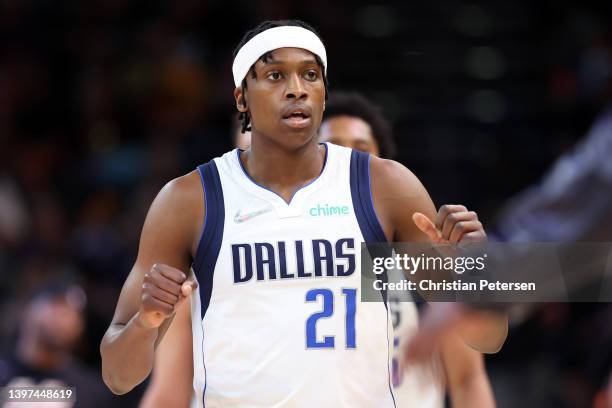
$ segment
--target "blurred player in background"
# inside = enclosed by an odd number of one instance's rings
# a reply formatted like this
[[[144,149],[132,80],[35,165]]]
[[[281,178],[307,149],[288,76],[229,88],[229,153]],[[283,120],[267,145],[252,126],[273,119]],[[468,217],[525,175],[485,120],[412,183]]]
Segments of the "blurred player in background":
[[[251,149],[231,152],[168,184],[153,202],[142,233],[138,259],[124,287],[114,317],[101,345],[103,379],[115,393],[125,393],[147,377],[152,367],[156,347],[181,304],[199,287],[191,299],[194,381],[197,404],[217,405],[389,406],[395,405],[389,373],[390,321],[385,302],[357,303],[360,261],[358,247],[360,242],[445,240],[432,221],[437,213],[426,191],[413,174],[399,164],[330,144],[319,144],[317,134],[325,107],[327,58],[322,42],[309,26],[299,21],[267,22],[247,33],[237,50],[233,67],[236,103],[244,130],[251,128]],[[461,333],[472,346],[489,353],[500,349],[507,325],[505,319],[491,319],[472,331]],[[465,222],[478,228],[465,234],[484,234],[477,221]],[[462,220],[448,220],[451,231]],[[188,276],[191,265],[196,277]],[[329,213],[328,206],[339,208]]]
[[[328,142],[362,151],[381,158],[394,159],[396,149],[392,133],[392,125],[384,116],[380,108],[370,102],[361,94],[354,92],[336,91],[330,93],[330,98],[327,104],[319,134],[320,142]]]

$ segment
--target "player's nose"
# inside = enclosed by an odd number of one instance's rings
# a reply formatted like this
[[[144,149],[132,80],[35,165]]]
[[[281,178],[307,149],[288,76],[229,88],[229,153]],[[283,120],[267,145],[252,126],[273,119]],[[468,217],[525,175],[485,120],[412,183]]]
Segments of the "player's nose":
[[[293,73],[295,74],[290,75],[287,81],[287,86],[285,92],[285,98],[290,99],[302,99],[306,98],[308,94],[304,85],[300,77],[297,73]]]

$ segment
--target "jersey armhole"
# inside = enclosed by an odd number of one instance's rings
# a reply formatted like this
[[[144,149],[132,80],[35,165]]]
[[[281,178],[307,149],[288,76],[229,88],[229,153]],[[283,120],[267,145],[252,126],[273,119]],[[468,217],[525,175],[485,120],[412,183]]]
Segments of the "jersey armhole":
[[[366,243],[381,243],[388,242],[375,210],[373,199],[371,184],[370,164],[371,156],[363,152],[354,150],[351,152],[350,171],[350,179],[351,195],[356,217],[363,236]]]
[[[210,297],[212,292],[213,278],[214,271],[221,247],[223,235],[225,219],[225,212],[223,192],[218,170],[214,161],[198,166],[197,169],[201,179],[204,197],[205,214],[201,236],[197,248],[193,265],[194,273],[198,280],[201,302],[201,316],[203,318],[210,302]]]

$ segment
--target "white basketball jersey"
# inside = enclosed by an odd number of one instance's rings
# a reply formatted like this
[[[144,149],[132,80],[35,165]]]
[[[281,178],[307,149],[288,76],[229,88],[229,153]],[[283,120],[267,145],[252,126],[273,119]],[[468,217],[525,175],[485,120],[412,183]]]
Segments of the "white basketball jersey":
[[[194,389],[198,407],[391,407],[395,405],[390,376],[392,325],[386,302],[360,302],[360,243],[385,239],[375,214],[370,192],[369,155],[330,144],[324,144],[326,151],[325,165],[319,177],[295,193],[289,204],[273,192],[255,183],[248,175],[240,162],[238,149],[197,168],[202,177],[206,202],[204,229],[193,268],[199,283],[198,293],[192,299],[192,316],[194,367]]]

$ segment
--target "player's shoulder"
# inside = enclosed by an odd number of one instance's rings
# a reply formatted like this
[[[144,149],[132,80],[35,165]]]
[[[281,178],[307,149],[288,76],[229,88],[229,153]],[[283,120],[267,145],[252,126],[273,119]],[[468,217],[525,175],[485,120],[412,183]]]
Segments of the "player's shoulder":
[[[372,195],[376,211],[388,237],[397,237],[407,241],[418,240],[421,233],[415,226],[411,216],[416,212],[420,212],[431,218],[435,216],[435,208],[427,191],[416,175],[403,165],[395,161],[391,160],[372,158],[370,164]]]
[[[143,228],[142,237],[157,237],[152,240],[146,240],[148,246],[156,248],[162,241],[166,246],[170,240],[179,251],[188,248],[195,254],[194,243],[198,240],[205,215],[205,203],[203,189],[199,180],[199,175],[197,171],[193,171],[187,174],[171,180],[162,187],[150,206]]]
[[[388,159],[384,159],[372,156],[370,163],[370,167],[371,181],[374,188],[381,189],[390,193],[406,194],[408,192],[417,192],[423,188],[421,183],[415,174],[404,165],[396,161]]]
[[[199,173],[196,169],[186,174],[175,178],[166,183],[161,189],[155,201],[174,212],[178,215],[185,212],[190,213],[202,206],[203,196],[203,189]]]
[[[193,203],[195,198],[199,198],[203,197],[203,193],[205,186],[204,180],[205,167],[212,165],[220,170],[225,168],[225,171],[233,166],[239,166],[237,153],[237,149],[233,149],[220,156],[213,159],[188,173],[171,180],[161,189],[160,194],[171,196],[174,201],[190,203]]]
[[[178,200],[184,199],[191,195],[196,194],[201,195],[202,191],[201,179],[198,170],[194,170],[186,174],[175,178],[166,183],[159,193],[171,196]]]

